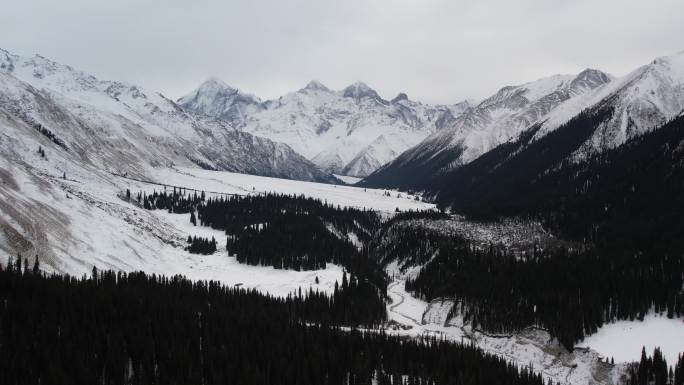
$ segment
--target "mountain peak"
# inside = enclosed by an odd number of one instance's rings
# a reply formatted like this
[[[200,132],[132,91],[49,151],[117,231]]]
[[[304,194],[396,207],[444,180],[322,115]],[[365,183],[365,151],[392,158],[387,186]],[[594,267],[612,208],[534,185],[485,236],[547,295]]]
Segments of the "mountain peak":
[[[189,94],[178,99],[177,103],[185,110],[196,114],[223,119],[235,125],[243,122],[248,112],[259,110],[263,108],[261,100],[257,97],[248,93],[244,93],[228,85],[221,80],[215,77],[210,77],[195,90]]]
[[[604,84],[609,82],[612,80],[611,76],[599,70],[588,68],[581,72],[571,81],[570,85],[572,88],[581,87],[585,89],[593,89]]]
[[[320,82],[316,80],[312,80],[303,88],[306,90],[312,90],[329,91],[329,90],[325,85]]]
[[[201,84],[199,88],[201,90],[222,90],[236,92],[237,90],[224,82],[224,81],[217,77],[211,76]]]
[[[408,100],[408,97],[406,93],[399,93],[396,97],[391,100],[394,103],[404,100]]]
[[[575,80],[580,79],[599,79],[603,82],[607,82],[611,80],[611,75],[608,74],[600,70],[588,68],[581,72],[576,76]]]
[[[342,92],[344,97],[349,97],[355,99],[357,102],[365,98],[369,98],[374,99],[386,105],[386,102],[378,95],[376,91],[371,88],[366,84],[359,81],[352,84],[345,88]]]
[[[656,58],[648,67],[653,71],[657,71],[665,76],[675,83],[680,83],[684,82],[684,50],[673,55],[660,57]]]
[[[361,81],[358,81],[353,83],[344,89],[353,89],[369,91],[375,91],[365,83]]]

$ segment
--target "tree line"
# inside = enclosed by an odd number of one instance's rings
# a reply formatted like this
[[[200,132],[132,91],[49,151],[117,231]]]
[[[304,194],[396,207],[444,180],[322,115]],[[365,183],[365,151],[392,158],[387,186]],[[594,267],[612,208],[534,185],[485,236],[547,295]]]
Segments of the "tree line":
[[[155,190],[151,195],[141,191],[135,197],[135,201],[146,210],[162,209],[166,210],[170,213],[185,214],[191,212],[194,214],[195,208],[206,199],[206,195],[203,191],[198,195],[196,191],[189,195],[183,188],[173,187],[173,190],[167,193],[166,189],[158,192]],[[129,189],[126,194],[129,201],[131,200],[131,194]]]
[[[381,219],[375,211],[348,207],[336,206],[317,199],[303,196],[269,193],[262,195],[255,195],[220,197],[209,198],[197,206],[198,216],[201,225],[208,226],[216,229],[225,230],[227,234],[236,234],[248,227],[271,222],[274,218],[286,215],[311,216],[316,217],[326,224],[331,226],[344,235],[353,231],[362,243],[367,243],[381,223]]]

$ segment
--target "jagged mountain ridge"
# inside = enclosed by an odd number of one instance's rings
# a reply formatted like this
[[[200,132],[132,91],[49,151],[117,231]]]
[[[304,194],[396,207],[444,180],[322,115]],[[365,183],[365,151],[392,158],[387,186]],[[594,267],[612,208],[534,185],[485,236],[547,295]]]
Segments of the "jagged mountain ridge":
[[[571,160],[580,161],[600,152],[617,147],[631,139],[660,126],[684,111],[684,51],[673,55],[658,58],[622,77],[606,81],[595,73],[585,71],[572,81],[571,93],[561,94],[563,101],[544,114],[537,114],[538,119],[528,119],[529,124],[519,133],[508,140],[519,147],[516,152],[524,151],[532,141],[540,140],[577,117],[584,111],[601,119],[592,119],[594,125],[586,138],[566,156]],[[400,155],[397,159],[376,172],[361,183],[370,186],[396,187],[425,190],[434,195],[447,186],[460,183],[457,179],[449,180],[450,176],[459,175],[449,170],[470,164],[474,159],[467,155],[466,146],[461,145],[462,135],[448,135],[447,130],[432,136],[417,146]],[[473,117],[466,112],[458,120],[463,121]],[[486,174],[474,175],[470,177],[479,178]],[[550,97],[559,98],[559,94],[555,93]],[[544,165],[550,169],[554,164]],[[500,167],[498,163],[491,167]]]
[[[160,166],[200,166],[204,168],[250,173],[260,175],[327,182],[336,182],[335,178],[321,171],[313,164],[287,146],[233,128],[225,122],[198,117],[188,114],[179,106],[159,93],[147,91],[137,86],[113,81],[105,81],[37,55],[28,59],[2,50],[0,54],[0,110],[37,131],[43,130],[58,139],[64,148],[84,162],[108,171],[153,176],[149,169]],[[15,129],[24,129],[22,125],[16,125]]]
[[[183,108],[196,114],[225,120],[244,131],[276,141],[286,143],[326,171],[355,176],[365,176],[423,139],[430,134],[443,128],[471,105],[467,102],[444,106],[430,106],[411,100],[404,92],[391,100],[386,100],[365,83],[357,82],[339,91],[331,90],[318,81],[312,81],[303,88],[273,100],[264,101],[239,91],[211,77],[196,90],[177,100]]]
[[[556,75],[517,86],[507,86],[450,121],[446,129],[436,132],[417,145],[406,151],[365,179],[363,183],[370,186],[416,188],[435,176],[468,163],[500,144],[512,139],[534,124],[541,121],[558,106],[569,100],[573,100],[611,81],[611,76],[597,70],[587,69],[576,75]]]
[[[534,139],[538,139],[559,127],[586,109],[613,109],[613,114],[598,126],[589,140],[574,155],[579,158],[585,157],[591,154],[616,147],[635,137],[662,125],[667,121],[684,112],[684,51],[674,55],[660,57],[622,77],[581,97],[567,102],[547,116]]]
[[[623,77],[601,87],[577,100],[572,100],[560,106],[542,121],[530,127],[514,139],[498,146],[469,163],[432,178],[420,188],[443,204],[460,210],[505,211],[510,209],[505,202],[517,202],[530,197],[545,197],[559,188],[559,183],[542,183],[548,175],[559,174],[566,168],[585,168],[590,170],[603,166],[599,161],[626,144],[656,132],[670,120],[678,118],[679,124],[675,126],[674,131],[681,127],[681,118],[684,113],[684,52],[673,56],[659,58]],[[680,161],[673,156],[671,160],[673,167],[679,167]],[[516,204],[508,203],[512,208]]]

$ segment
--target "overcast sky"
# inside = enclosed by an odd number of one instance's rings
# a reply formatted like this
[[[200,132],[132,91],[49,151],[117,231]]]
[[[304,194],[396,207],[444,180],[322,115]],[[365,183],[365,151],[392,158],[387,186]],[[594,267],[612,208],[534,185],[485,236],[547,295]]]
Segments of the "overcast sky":
[[[467,98],[483,98],[505,85],[517,84],[557,73],[576,73],[589,66],[620,76],[652,59],[684,50],[684,0],[391,0],[232,1],[176,0],[16,0],[3,2],[0,11],[0,47],[22,55],[38,53],[103,78],[131,82],[176,98],[192,90],[210,76],[215,76],[236,87],[268,99],[302,87],[313,78],[336,90],[360,79],[388,98],[405,91],[411,98],[430,103],[452,103]]]

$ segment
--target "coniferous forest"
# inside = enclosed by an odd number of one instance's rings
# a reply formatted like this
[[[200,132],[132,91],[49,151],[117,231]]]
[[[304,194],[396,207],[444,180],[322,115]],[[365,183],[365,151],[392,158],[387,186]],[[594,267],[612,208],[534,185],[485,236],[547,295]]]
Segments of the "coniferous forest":
[[[403,234],[399,237],[404,242],[406,258],[418,258],[417,263],[426,262],[417,277],[406,281],[406,289],[427,300],[443,297],[452,298],[460,303],[463,316],[476,328],[489,332],[512,333],[528,326],[538,326],[546,329],[569,349],[586,335],[592,334],[605,323],[617,320],[641,319],[652,309],[671,318],[684,315],[684,293],[682,293],[684,262],[681,256],[640,255],[627,259],[607,258],[592,248],[567,249],[563,248],[533,249],[523,255],[510,253],[500,247],[479,248],[463,240],[453,237],[446,237],[426,231],[415,236]],[[655,258],[660,261],[656,264],[652,263]]]
[[[149,195],[139,192],[136,199],[145,209],[163,209],[173,213],[191,213],[190,219],[193,224],[226,231],[226,250],[241,263],[253,265],[272,266],[279,269],[310,270],[325,268],[327,262],[343,266],[360,280],[359,286],[368,286],[367,291],[372,292],[371,284],[383,298],[387,283],[383,268],[369,257],[368,244],[381,225],[380,217],[374,211],[334,206],[313,198],[273,194],[258,195],[206,197],[204,193],[191,195],[174,188],[173,193],[157,192]],[[205,254],[214,252],[213,241],[191,236],[188,241],[190,252]],[[357,245],[350,241],[347,234],[352,234],[359,240]]]
[[[338,329],[339,320],[329,318],[331,308],[339,305],[314,294],[302,294],[282,299],[261,295],[254,291],[226,287],[214,282],[193,282],[180,277],[151,276],[140,273],[93,272],[92,277],[44,276],[36,269],[23,268],[20,260],[0,272],[0,383],[7,384],[281,384],[458,384],[545,385],[540,377],[527,368],[516,368],[502,358],[485,353],[473,346],[458,345],[435,339],[404,339],[375,332],[367,333]]]
[[[684,385],[684,357],[680,354],[677,361],[669,367],[659,348],[655,348],[651,356],[647,355],[645,348],[642,351],[640,361],[631,365],[629,372],[629,376],[628,385]]]
[[[315,199],[303,197],[272,194],[207,198],[204,193],[190,195],[179,189],[174,188],[173,193],[157,192],[149,195],[139,192],[134,199],[145,209],[162,209],[174,213],[191,213],[190,221],[195,225],[206,226],[226,231],[226,250],[241,263],[253,265],[272,266],[279,269],[310,270],[325,268],[326,263],[335,263],[346,268],[342,281],[337,283],[332,299],[338,306],[328,309],[330,317],[350,326],[374,326],[386,321],[386,296],[387,278],[381,266],[369,256],[366,245],[380,224],[380,219],[374,211],[335,207]],[[188,252],[199,254],[212,254],[218,249],[216,240],[193,236],[188,236]],[[353,232],[363,244],[355,245],[346,237]]]

